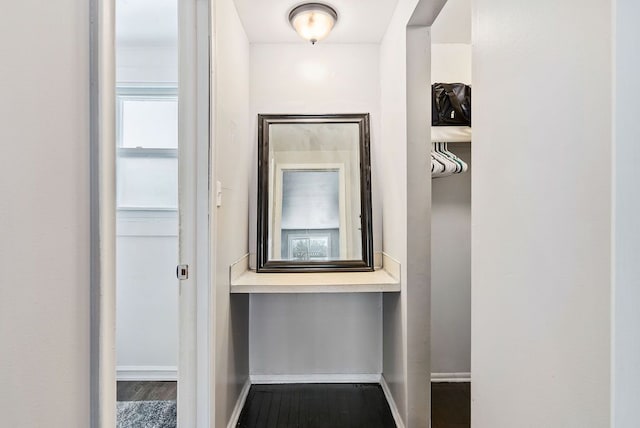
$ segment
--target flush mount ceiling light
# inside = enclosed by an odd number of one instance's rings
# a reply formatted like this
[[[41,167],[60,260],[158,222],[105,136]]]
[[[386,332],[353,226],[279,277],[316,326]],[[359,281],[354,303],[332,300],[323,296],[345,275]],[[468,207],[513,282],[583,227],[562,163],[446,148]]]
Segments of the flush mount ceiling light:
[[[329,34],[336,22],[338,17],[337,12],[331,7],[325,4],[319,3],[305,3],[293,8],[289,14],[289,20],[292,26],[300,36],[314,44],[318,41],[323,39]]]

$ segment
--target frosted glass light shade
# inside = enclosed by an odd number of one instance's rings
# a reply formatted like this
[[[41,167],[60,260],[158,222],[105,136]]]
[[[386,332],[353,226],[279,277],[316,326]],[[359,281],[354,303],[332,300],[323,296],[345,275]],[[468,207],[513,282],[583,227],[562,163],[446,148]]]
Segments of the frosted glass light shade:
[[[337,20],[337,12],[329,6],[319,3],[307,3],[296,7],[289,13],[289,21],[298,34],[303,38],[314,44],[318,41],[324,39],[331,31]]]

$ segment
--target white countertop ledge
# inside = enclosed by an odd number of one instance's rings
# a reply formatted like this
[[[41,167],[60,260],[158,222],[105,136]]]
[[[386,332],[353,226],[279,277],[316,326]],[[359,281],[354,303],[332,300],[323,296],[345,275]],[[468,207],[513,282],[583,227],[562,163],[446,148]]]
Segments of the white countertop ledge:
[[[257,273],[252,270],[248,270],[248,264],[247,259],[243,258],[230,267],[230,290],[231,294],[242,293],[351,293],[374,292],[400,292],[400,266],[395,260],[383,254],[383,268],[379,268],[371,272],[331,272],[309,273]]]

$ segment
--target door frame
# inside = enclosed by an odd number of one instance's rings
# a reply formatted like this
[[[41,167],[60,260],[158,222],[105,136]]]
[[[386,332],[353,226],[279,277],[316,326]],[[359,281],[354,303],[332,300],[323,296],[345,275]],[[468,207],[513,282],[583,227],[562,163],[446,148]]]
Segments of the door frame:
[[[180,249],[179,264],[190,264],[189,279],[180,282],[179,312],[178,403],[178,427],[210,427],[212,402],[211,377],[211,335],[212,297],[209,291],[209,269],[212,265],[210,203],[210,142],[211,128],[210,75],[211,53],[210,33],[211,11],[210,0],[178,0],[179,39],[179,123]],[[95,428],[114,428],[116,421],[116,336],[116,261],[115,244],[116,237],[115,162],[116,143],[115,132],[115,0],[90,0],[90,173],[90,314],[90,427]]]

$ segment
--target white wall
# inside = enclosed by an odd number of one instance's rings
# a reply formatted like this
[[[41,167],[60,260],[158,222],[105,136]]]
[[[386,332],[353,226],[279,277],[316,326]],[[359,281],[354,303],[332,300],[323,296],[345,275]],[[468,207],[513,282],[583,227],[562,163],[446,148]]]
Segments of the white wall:
[[[640,83],[637,77],[640,73],[640,52],[637,47],[637,42],[640,38],[640,29],[637,24],[640,13],[640,3],[632,0],[616,0],[616,25],[615,44],[616,54],[614,120],[615,179],[614,186],[614,269],[615,287],[614,291],[613,344],[613,428],[631,428],[637,426],[640,416],[638,412],[640,401],[640,344],[639,340],[640,312],[637,305],[640,300],[640,266],[637,261],[640,250],[640,231],[637,214],[640,209],[640,193],[637,186],[640,181],[638,166],[640,162],[640,146],[638,140],[640,129],[638,102],[640,95]]]
[[[534,427],[607,427],[610,411],[611,175],[611,87],[612,29],[611,2],[596,0],[517,2],[506,0],[474,0],[473,13],[473,101],[472,288],[472,422],[477,427],[512,427],[515,420]]]
[[[431,67],[431,82],[460,82],[472,85],[472,66],[471,62],[472,52],[472,48],[470,44],[454,43],[433,43],[431,47],[431,56],[432,60]]]
[[[178,251],[178,224],[176,211],[161,212],[125,211],[117,214],[116,260],[117,272],[116,280],[117,288],[116,315],[116,341],[117,367],[119,376],[133,376],[142,379],[151,374],[169,379],[176,379],[178,344],[178,282],[175,275]]]
[[[449,149],[464,160],[470,167],[469,172],[432,180],[432,216],[431,267],[432,271],[431,294],[431,373],[446,374],[456,373],[465,376],[470,372],[471,356],[471,148],[469,143],[449,144]],[[459,82],[471,84],[471,45],[467,44],[444,43],[438,44],[433,43],[431,49],[431,82]],[[434,27],[441,24],[441,16],[435,20]],[[448,2],[443,12],[450,6]]]
[[[433,44],[470,44],[472,35],[471,8],[472,0],[448,0],[431,26],[431,39]]]
[[[449,143],[448,148],[469,165],[469,170],[465,173],[432,180],[432,214],[431,266],[432,272],[431,293],[431,374],[448,374],[455,373],[465,377],[470,371],[471,367],[471,170],[472,172],[470,143]]]
[[[250,343],[251,373],[255,375],[298,374],[379,374],[381,370],[382,324],[380,294],[349,295],[251,295]],[[293,44],[251,44],[251,130],[254,158],[252,167],[257,164],[257,113],[371,113],[371,146],[375,147],[380,141],[379,54],[378,45],[364,44],[310,44],[301,42]],[[378,164],[372,159],[374,248],[380,249],[380,219],[376,188],[380,185],[377,173]],[[252,203],[250,228],[251,252],[255,252],[255,202]],[[313,358],[307,358],[313,349]]]
[[[283,295],[271,294],[251,296],[251,375],[371,374],[379,374],[381,370],[381,301],[378,293],[348,294],[287,294]]]
[[[176,85],[178,81],[178,51],[177,46],[171,45],[155,45],[139,46],[126,45],[122,46],[118,45],[116,51],[116,74],[118,84],[137,84],[144,83],[147,85],[157,84],[162,85]]]
[[[0,408],[3,426],[86,428],[89,424],[89,310],[89,2],[77,0],[64,0],[48,3],[27,0],[3,4],[3,12],[0,16],[0,85],[3,95],[0,104],[0,195],[0,267],[3,272],[0,281],[0,341],[2,348],[0,359]]]
[[[226,426],[249,373],[249,339],[248,324],[249,298],[245,295],[230,295],[229,266],[248,252],[249,181],[255,165],[251,162],[254,147],[249,119],[249,44],[237,14],[233,0],[216,0],[214,4],[213,65],[213,109],[212,182],[220,180],[223,190],[221,207],[212,206],[214,258],[212,285],[214,308],[214,349],[213,366],[214,382],[212,395],[215,400],[212,424],[216,427]]]

